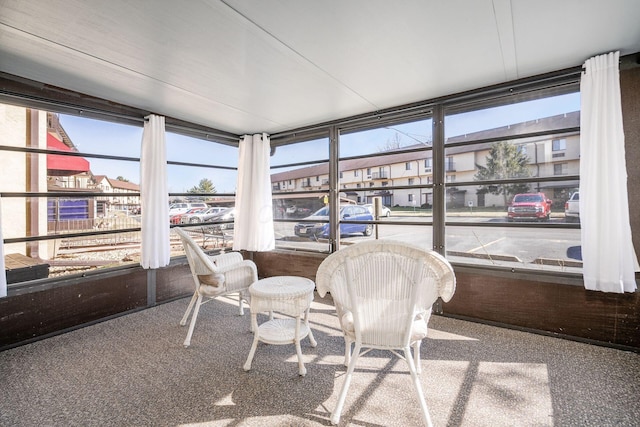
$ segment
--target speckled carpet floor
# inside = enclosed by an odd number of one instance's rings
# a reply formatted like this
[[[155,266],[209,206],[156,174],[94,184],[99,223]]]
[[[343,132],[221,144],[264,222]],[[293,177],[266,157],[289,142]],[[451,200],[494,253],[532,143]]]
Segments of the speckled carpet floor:
[[[344,378],[343,354],[344,346],[331,300],[316,297],[311,309],[311,323],[318,346],[313,349],[305,339],[302,348],[308,373],[305,377],[299,377],[294,345],[278,346],[259,344],[250,372],[242,369],[252,342],[248,312],[240,318],[235,300],[222,298],[205,304],[200,313],[190,348],[182,346],[187,329],[178,325],[189,299],[183,299],[0,353],[0,426],[327,426]],[[442,317],[432,316],[428,340],[423,341],[421,381],[434,426],[640,426],[640,354]],[[406,363],[387,352],[375,351],[361,358],[348,393],[340,425],[370,427],[423,425]]]

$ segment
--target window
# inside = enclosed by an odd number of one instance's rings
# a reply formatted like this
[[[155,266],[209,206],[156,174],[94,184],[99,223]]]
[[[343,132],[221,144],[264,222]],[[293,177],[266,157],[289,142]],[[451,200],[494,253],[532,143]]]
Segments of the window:
[[[520,102],[450,113],[445,118],[445,166],[447,173],[445,180],[446,216],[446,245],[450,260],[455,262],[532,270],[545,270],[575,273],[580,272],[581,262],[575,250],[580,247],[580,230],[568,224],[564,216],[564,204],[579,185],[579,150],[580,132],[573,130],[580,125],[580,100],[578,91]],[[563,163],[554,162],[557,150],[563,150]],[[469,214],[469,203],[477,213],[482,212],[482,217]],[[507,228],[504,223],[511,223],[518,228]]]
[[[408,185],[414,185],[414,178],[409,178],[408,181]]]
[[[411,162],[406,162],[405,164],[405,168],[407,171],[411,170]]]
[[[359,176],[359,172],[358,170],[354,170],[354,177],[358,177]]]
[[[312,215],[320,215],[319,223],[327,224],[329,219],[325,207],[328,199],[329,153],[329,147],[328,138],[321,138],[284,145],[277,146],[274,154],[271,158],[271,179],[273,183],[281,180],[300,179],[301,187],[272,192],[272,202],[275,234],[282,237],[276,240],[276,248],[298,250],[302,249],[327,252],[329,247],[325,240],[305,241],[309,236],[303,219]],[[321,189],[316,185],[312,187],[312,183],[319,181],[328,186]],[[344,181],[342,187],[349,186]]]
[[[40,279],[83,274],[91,270],[106,269],[139,262],[141,249],[139,163],[144,118],[118,117],[119,123],[113,122],[113,116],[92,112],[85,117],[18,106],[0,104],[0,133],[6,137],[5,145],[13,147],[8,151],[1,149],[0,165],[4,165],[3,192],[7,193],[2,205],[2,217],[13,225],[4,232],[6,254],[23,257],[47,260],[48,267],[39,269]],[[174,204],[171,213],[190,213],[224,203],[233,207],[238,154],[236,147],[207,140],[171,132],[171,126],[166,126],[168,198]],[[183,246],[172,243],[172,255],[180,255]],[[38,127],[38,132],[27,132],[27,119]],[[199,163],[201,158],[216,159],[217,165]],[[170,226],[181,224],[177,215],[167,220]],[[199,131],[187,127],[181,128],[191,135],[198,135]],[[16,280],[10,279],[10,285],[24,279],[15,275]],[[46,151],[42,153],[29,153],[32,148]]]
[[[415,202],[414,201],[414,195],[412,194],[408,194],[408,201],[411,203]]]
[[[553,139],[552,144],[552,151],[559,151],[566,150],[566,139],[562,138],[563,139]]]
[[[567,163],[562,163],[560,164],[555,164],[553,165],[554,169],[554,175],[567,175],[568,165]]]

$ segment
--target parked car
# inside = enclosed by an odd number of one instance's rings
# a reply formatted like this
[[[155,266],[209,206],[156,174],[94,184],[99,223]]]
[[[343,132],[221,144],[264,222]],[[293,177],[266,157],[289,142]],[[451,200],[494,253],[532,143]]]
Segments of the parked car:
[[[570,197],[565,204],[565,222],[580,222],[579,199],[579,192],[573,192]]]
[[[223,211],[229,208],[217,206],[219,207],[211,207],[189,214],[183,215],[181,219],[181,224],[196,224],[210,221],[212,217]]]
[[[190,209],[201,208],[205,209],[209,206],[203,202],[194,202],[185,203],[175,203],[169,206],[169,216],[184,213],[190,210]]]
[[[211,217],[207,219],[207,228],[214,232],[221,232],[224,230],[234,229],[234,224],[233,222],[236,212],[234,207],[230,208],[227,208],[219,212]]]
[[[533,219],[543,221],[548,221],[550,217],[552,201],[546,197],[544,193],[539,192],[537,193],[528,193],[516,194],[508,208],[508,221],[512,221],[520,219],[529,220]]]
[[[314,213],[310,216],[303,219],[303,221],[294,226],[294,232],[296,236],[315,238],[321,237],[326,238],[329,236],[329,207],[325,206]],[[340,218],[346,220],[370,221],[374,219],[372,215],[365,207],[352,205],[343,205],[340,209]],[[345,235],[355,233],[361,233],[366,236],[371,236],[373,229],[373,224],[354,224],[340,223],[340,235]]]
[[[187,216],[205,210],[202,208],[195,208],[187,211],[183,213],[179,213],[172,215],[170,214],[169,220],[170,219],[170,224],[182,224],[183,219]]]
[[[389,217],[391,214],[391,209],[383,205],[381,205],[381,207],[380,216]],[[373,204],[363,204],[365,205],[361,205],[366,208],[373,216],[374,214],[374,208]]]

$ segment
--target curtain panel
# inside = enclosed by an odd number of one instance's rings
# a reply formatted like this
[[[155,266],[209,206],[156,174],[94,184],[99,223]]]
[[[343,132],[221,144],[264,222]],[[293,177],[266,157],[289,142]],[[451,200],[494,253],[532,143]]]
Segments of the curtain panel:
[[[625,153],[619,74],[619,51],[591,58],[585,62],[581,80],[580,196],[580,212],[584,284],[586,289],[618,293],[636,291],[635,272],[640,270],[632,242],[629,215]]]
[[[141,149],[140,169],[141,217],[142,238],[141,247],[141,266],[146,269],[163,267],[169,264],[170,260],[169,216],[166,151],[165,128],[165,120],[163,116],[150,115],[144,125]]]
[[[245,135],[239,143],[239,162],[236,195],[236,212],[234,220],[234,250],[265,251],[273,250],[275,246],[275,236],[273,222],[272,197],[270,170],[270,139],[268,135],[264,134]]]

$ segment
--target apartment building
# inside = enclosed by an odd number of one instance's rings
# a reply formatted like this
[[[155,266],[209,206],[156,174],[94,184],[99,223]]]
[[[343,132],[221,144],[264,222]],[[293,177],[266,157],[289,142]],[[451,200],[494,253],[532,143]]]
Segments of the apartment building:
[[[455,147],[447,148],[444,165],[447,185],[447,202],[449,207],[475,206],[480,207],[505,207],[505,198],[484,187],[473,185],[479,166],[486,167],[492,144],[496,141],[505,141],[516,145],[518,151],[528,158],[529,177],[561,177],[579,174],[580,144],[579,131],[557,133],[549,133],[550,129],[579,128],[580,114],[578,111],[447,138],[446,143]],[[406,207],[431,207],[433,200],[433,191],[429,186],[433,184],[433,157],[430,144],[415,144],[392,150],[388,154],[340,161],[340,188],[344,196],[358,203],[371,203],[372,197],[381,197],[384,205]],[[328,162],[271,175],[273,192],[280,195],[290,192],[324,192],[329,190],[329,177]],[[578,185],[577,181],[552,182],[546,181],[531,187],[531,191],[541,191],[561,204]],[[518,134],[537,132],[545,133],[539,136],[515,139]],[[468,145],[457,145],[467,141],[494,141]]]

